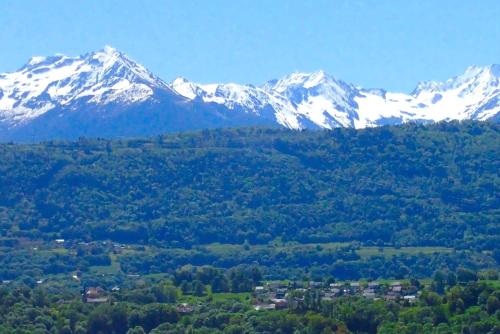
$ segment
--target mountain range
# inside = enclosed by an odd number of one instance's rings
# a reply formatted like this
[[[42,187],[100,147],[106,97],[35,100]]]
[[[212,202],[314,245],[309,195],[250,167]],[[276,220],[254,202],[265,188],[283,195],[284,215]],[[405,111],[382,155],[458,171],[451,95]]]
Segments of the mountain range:
[[[47,57],[34,57],[16,72],[0,74],[0,141],[34,141],[56,139],[74,139],[81,136],[96,137],[113,137],[155,135],[160,133],[237,126],[268,126],[294,129],[347,127],[360,128],[402,123],[410,121],[431,122],[446,120],[500,120],[500,65],[467,68],[463,74],[442,82],[421,82],[410,94],[391,92],[381,89],[366,89],[335,78],[322,71],[311,73],[293,73],[280,79],[269,81],[260,86],[235,84],[198,84],[181,77],[167,83],[116,49],[106,48],[77,57],[58,55]]]

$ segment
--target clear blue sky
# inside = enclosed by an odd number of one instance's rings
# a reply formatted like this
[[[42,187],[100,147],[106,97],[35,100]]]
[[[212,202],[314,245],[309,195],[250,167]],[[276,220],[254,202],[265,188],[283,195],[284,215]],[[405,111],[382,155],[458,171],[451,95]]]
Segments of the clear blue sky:
[[[18,68],[33,55],[51,55],[55,53],[78,55],[110,45],[128,54],[167,81],[182,75],[193,81],[205,82],[231,82],[259,84],[294,71],[313,71],[322,69],[336,77],[367,87],[380,87],[401,91],[411,91],[420,80],[442,80],[461,73],[467,66],[500,63],[500,0],[494,0],[301,0],[172,0],[168,1],[96,0],[1,0],[0,5],[0,72],[12,71]]]

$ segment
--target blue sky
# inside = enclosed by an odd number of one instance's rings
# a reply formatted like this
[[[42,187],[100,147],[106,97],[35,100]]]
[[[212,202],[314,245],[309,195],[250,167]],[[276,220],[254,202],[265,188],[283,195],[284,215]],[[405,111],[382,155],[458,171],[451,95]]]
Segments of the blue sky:
[[[467,66],[500,63],[500,0],[404,0],[295,0],[181,0],[177,1],[87,0],[1,0],[0,5],[0,72],[16,70],[34,55],[51,55],[55,53],[78,55],[110,45],[128,54],[167,81],[181,75],[191,80],[201,82],[231,82],[259,84],[294,71],[313,71],[322,69],[336,77],[367,87],[381,87],[392,90],[411,91],[419,80],[443,80],[463,72]]]

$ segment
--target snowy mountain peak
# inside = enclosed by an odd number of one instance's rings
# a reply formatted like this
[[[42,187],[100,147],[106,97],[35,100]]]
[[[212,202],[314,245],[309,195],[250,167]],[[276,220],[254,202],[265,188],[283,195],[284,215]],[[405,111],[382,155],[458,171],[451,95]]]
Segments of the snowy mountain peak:
[[[91,53],[86,56],[81,56],[85,58],[94,59],[99,61],[104,65],[116,62],[128,63],[130,60],[127,56],[116,49],[110,46],[106,45],[100,50]]]
[[[322,84],[326,84],[337,81],[333,78],[333,77],[327,74],[322,70],[316,72],[314,72],[310,74],[307,78],[307,80],[304,84],[304,88],[309,88],[317,86]]]
[[[109,45],[105,45],[101,51],[107,54],[120,54],[120,52],[116,49]]]
[[[30,58],[27,64],[29,66],[34,66],[43,62],[46,60],[46,57],[40,56],[35,56],[31,58]]]
[[[105,46],[102,50],[88,54],[90,55],[79,57],[84,59],[87,63],[92,65],[94,69],[101,71],[104,75],[120,77],[132,81],[142,81],[145,83],[160,87],[165,87],[166,85],[163,81],[150,72],[143,66],[132,60],[123,53],[110,46]]]
[[[202,90],[198,85],[193,83],[189,81],[183,77],[179,77],[170,83],[169,87],[175,92],[180,95],[191,100],[196,98],[196,97],[204,95]]]
[[[37,117],[54,108],[63,107],[71,109],[82,103],[93,104],[123,103],[128,104],[142,101],[152,95],[154,89],[168,89],[166,84],[143,67],[112,47],[106,46],[102,50],[77,57],[69,57],[62,55],[31,58],[28,63],[16,72],[0,74],[0,119],[14,125]]]
[[[461,84],[467,82],[480,80],[487,81],[496,79],[495,70],[495,65],[482,67],[478,66],[469,66],[463,74],[446,81],[449,82],[454,82],[456,87],[457,84]]]
[[[496,64],[491,64],[493,65],[485,66],[472,66],[468,67],[463,75],[457,77],[469,76],[467,77],[475,77],[479,75],[487,75],[495,77],[500,77],[500,65]]]
[[[467,68],[463,74],[454,77],[443,82],[432,81],[420,82],[412,93],[413,96],[417,96],[423,92],[436,92],[453,90],[461,87],[466,91],[470,91],[482,86],[487,89],[487,87],[498,87],[499,83],[498,79],[500,78],[500,66],[495,64],[488,66],[471,66]]]
[[[189,83],[189,80],[183,77],[178,77],[172,81],[172,84],[175,85]]]
[[[301,87],[306,89],[315,87],[324,84],[330,84],[336,81],[333,77],[329,75],[322,70],[310,73],[299,72],[295,72],[280,79],[276,80],[270,81],[264,85],[264,89],[272,89],[272,90],[284,92],[289,89]]]
[[[488,119],[500,111],[499,95],[500,89],[498,76],[499,66],[493,65],[488,67],[470,67],[463,74],[443,82],[421,82],[412,94],[393,93],[380,89],[366,90],[337,79],[323,71],[309,73],[295,72],[281,78],[272,80],[257,88],[248,85],[226,84],[198,85],[183,79],[176,79],[170,87],[179,94],[190,99],[200,98],[204,101],[223,105],[231,109],[238,108],[258,114],[266,106],[275,110],[277,123],[287,127],[300,128],[315,126],[322,128],[331,128],[341,126],[358,128],[388,124],[397,124],[411,120],[432,121],[459,119]]]

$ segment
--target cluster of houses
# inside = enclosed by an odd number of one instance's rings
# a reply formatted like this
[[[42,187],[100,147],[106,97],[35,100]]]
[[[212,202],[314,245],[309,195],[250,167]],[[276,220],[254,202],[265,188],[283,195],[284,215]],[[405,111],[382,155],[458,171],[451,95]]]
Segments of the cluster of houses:
[[[255,287],[253,295],[255,301],[254,306],[255,310],[266,310],[283,309],[304,301],[306,294],[313,292],[319,297],[321,301],[330,301],[343,296],[357,296],[373,300],[383,299],[389,301],[413,303],[417,301],[420,292],[417,287],[399,282],[395,282],[388,284],[384,284],[374,281],[365,283],[356,282],[344,283],[334,283],[326,284],[322,282],[310,282],[306,284],[295,283],[291,284],[287,284],[272,282],[262,286]]]

